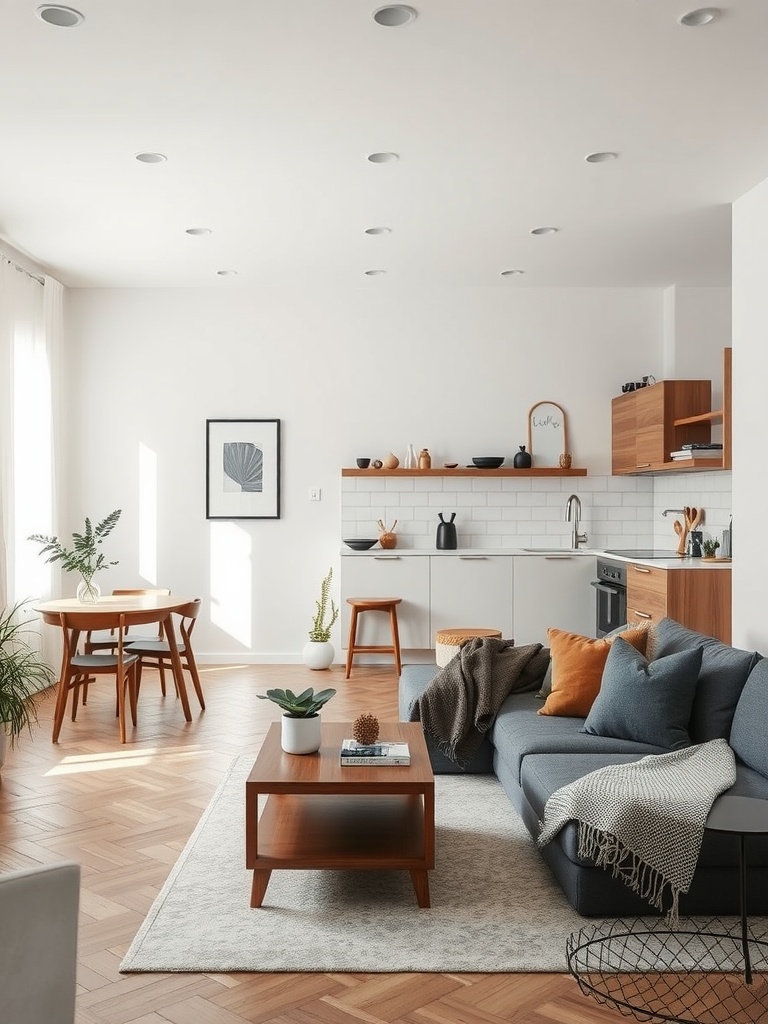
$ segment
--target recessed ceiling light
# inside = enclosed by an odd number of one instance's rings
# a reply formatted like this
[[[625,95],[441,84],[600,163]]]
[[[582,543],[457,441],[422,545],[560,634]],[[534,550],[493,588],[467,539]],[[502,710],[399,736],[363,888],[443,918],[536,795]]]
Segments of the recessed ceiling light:
[[[369,235],[381,235],[391,233],[391,228],[383,226],[377,227],[372,227],[365,229],[365,233]]]
[[[511,276],[522,275],[526,272],[521,269],[509,269],[501,271],[501,276]]]
[[[195,236],[199,236],[208,235],[212,233],[211,229],[202,227],[195,227],[193,228],[185,229],[185,233],[189,235]]]
[[[376,152],[368,155],[367,160],[373,163],[382,163],[391,162],[399,160],[399,155],[393,152]]]
[[[42,4],[35,9],[36,16],[41,20],[57,27],[74,27],[79,25],[85,20],[83,14],[75,9],[66,6],[55,4]]]
[[[215,273],[219,276],[225,277],[230,276],[237,276],[239,272],[232,270],[220,270]]]
[[[605,151],[603,152],[596,152],[588,154],[585,158],[586,162],[595,163],[609,162],[618,159],[618,153],[609,151]]]
[[[136,160],[143,163],[152,164],[165,162],[167,158],[164,154],[156,152],[142,152],[135,155]]]
[[[417,13],[415,9],[405,5],[395,4],[384,6],[376,10],[373,14],[374,20],[380,25],[387,27],[395,27],[407,24],[412,21],[417,17]]]
[[[549,226],[543,226],[532,229],[530,233],[533,235],[542,236],[556,233],[559,229],[555,227]]]
[[[365,271],[365,276],[378,276],[385,275],[387,271],[380,269],[374,269]]]
[[[683,14],[679,19],[679,24],[688,27],[699,27],[710,23],[721,13],[719,9],[715,8],[701,8]]]

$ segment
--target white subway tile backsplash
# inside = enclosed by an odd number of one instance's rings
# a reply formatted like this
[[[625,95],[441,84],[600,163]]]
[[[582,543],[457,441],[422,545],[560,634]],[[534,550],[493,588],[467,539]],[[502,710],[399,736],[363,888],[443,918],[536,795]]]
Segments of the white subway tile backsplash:
[[[343,477],[341,491],[342,536],[373,536],[377,517],[389,524],[398,518],[397,535],[403,548],[433,549],[439,512],[456,512],[460,546],[488,549],[555,545],[569,547],[571,524],[564,522],[565,501],[570,493],[578,494],[582,503],[582,531],[588,532],[590,548],[633,547],[677,547],[673,526],[674,516],[662,517],[663,508],[704,507],[703,534],[719,536],[728,525],[731,511],[731,473],[713,472],[650,476],[538,477],[515,478],[511,477]]]

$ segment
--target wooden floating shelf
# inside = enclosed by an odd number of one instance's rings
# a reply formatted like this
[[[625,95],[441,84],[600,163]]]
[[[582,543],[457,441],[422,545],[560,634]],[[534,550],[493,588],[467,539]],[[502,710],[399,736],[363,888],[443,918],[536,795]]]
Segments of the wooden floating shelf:
[[[724,410],[714,410],[692,416],[677,419],[673,421],[674,426],[680,426],[705,422],[718,423],[723,422]]]
[[[561,469],[557,467],[547,467],[524,469],[505,468],[491,469],[482,469],[471,467],[457,467],[456,469],[440,468],[426,470],[414,469],[378,469],[342,468],[342,477],[361,477],[365,476],[386,477],[444,477],[448,476],[467,477],[562,477],[587,476],[586,468]]]

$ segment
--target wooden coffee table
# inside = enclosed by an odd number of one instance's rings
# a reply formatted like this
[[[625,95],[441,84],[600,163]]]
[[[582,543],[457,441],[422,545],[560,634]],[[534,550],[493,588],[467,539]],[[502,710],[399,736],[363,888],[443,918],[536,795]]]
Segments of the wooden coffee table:
[[[386,723],[382,729],[382,739],[408,742],[411,756],[410,766],[340,767],[339,752],[342,740],[352,735],[350,723],[323,723],[321,748],[316,754],[294,755],[281,751],[279,722],[272,724],[245,786],[246,820],[246,867],[253,870],[250,907],[261,907],[273,869],[374,870],[409,870],[419,907],[430,907],[428,871],[434,869],[434,778],[420,723]],[[258,814],[259,795],[268,794],[265,808]]]

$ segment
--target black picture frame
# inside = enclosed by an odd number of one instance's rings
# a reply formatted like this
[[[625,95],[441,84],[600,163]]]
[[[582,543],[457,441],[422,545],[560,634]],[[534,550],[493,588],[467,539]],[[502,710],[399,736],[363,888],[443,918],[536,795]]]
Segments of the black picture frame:
[[[281,420],[277,419],[206,419],[206,519],[280,519],[281,454],[280,435]]]

